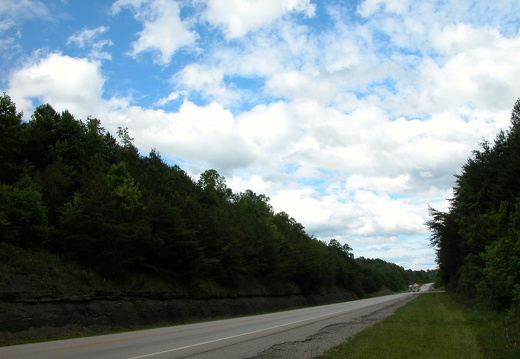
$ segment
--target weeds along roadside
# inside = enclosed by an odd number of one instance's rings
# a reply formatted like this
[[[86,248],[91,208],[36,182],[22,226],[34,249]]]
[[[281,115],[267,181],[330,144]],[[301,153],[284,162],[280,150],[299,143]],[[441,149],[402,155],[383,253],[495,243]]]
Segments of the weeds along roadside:
[[[429,293],[420,296],[403,307],[398,309],[395,314],[370,327],[350,338],[346,342],[322,355],[318,359],[361,358],[381,358],[383,353],[385,358],[462,358],[492,358],[515,359],[520,358],[520,309],[518,305],[506,312],[498,313],[485,309],[473,303],[464,302],[462,298],[448,293]]]

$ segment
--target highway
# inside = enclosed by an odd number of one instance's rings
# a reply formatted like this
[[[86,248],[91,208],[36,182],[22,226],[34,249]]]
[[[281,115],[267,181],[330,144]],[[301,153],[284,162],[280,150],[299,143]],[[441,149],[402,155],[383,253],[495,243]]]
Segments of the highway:
[[[418,293],[401,293],[387,296],[268,314],[169,327],[74,339],[45,342],[4,347],[0,347],[0,359],[43,359],[70,358],[139,359],[143,358],[158,359],[166,358],[170,359],[179,358],[244,358],[251,357],[276,344],[291,341],[302,340],[329,325],[345,322],[371,313],[386,306],[408,299]]]

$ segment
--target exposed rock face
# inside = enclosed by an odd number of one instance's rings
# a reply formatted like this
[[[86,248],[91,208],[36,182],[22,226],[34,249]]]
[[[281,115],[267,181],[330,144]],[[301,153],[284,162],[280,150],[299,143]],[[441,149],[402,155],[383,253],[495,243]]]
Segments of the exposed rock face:
[[[54,338],[58,336],[76,335],[118,329],[129,329],[137,327],[169,324],[212,319],[219,317],[248,315],[266,312],[271,312],[351,300],[356,298],[350,293],[336,293],[320,295],[277,297],[248,297],[226,298],[187,299],[137,295],[118,296],[106,293],[90,296],[77,296],[65,298],[54,298],[50,295],[37,298],[27,298],[23,296],[15,296],[0,299],[0,344],[29,339],[34,340]]]

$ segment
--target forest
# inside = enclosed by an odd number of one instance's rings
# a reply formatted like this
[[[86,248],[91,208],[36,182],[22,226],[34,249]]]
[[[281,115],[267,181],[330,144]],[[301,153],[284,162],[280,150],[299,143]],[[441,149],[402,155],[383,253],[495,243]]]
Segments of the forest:
[[[437,271],[412,271],[379,259],[355,258],[350,247],[331,238],[327,244],[306,233],[305,228],[287,213],[274,213],[267,196],[248,190],[237,194],[227,187],[225,178],[213,169],[205,170],[196,181],[178,166],[168,164],[155,149],[146,156],[140,155],[127,128],[119,128],[115,136],[105,130],[98,119],[79,120],[66,110],[59,114],[48,104],[38,106],[28,121],[24,121],[10,97],[4,93],[0,100],[0,258],[8,258],[11,253],[45,253],[121,286],[143,278],[163,289],[196,295],[202,292],[212,295],[285,295],[319,293],[325,291],[349,291],[360,298],[386,287],[393,291],[404,290],[410,282],[432,282]],[[490,203],[487,212],[479,212],[494,229],[504,221],[519,224],[520,219],[510,218],[514,214],[518,216],[509,194],[504,192],[495,206]],[[490,248],[488,256],[507,250],[512,242],[504,240],[501,245]],[[484,173],[477,161],[467,165],[467,171]],[[445,276],[452,277],[445,261],[440,261]],[[512,187],[502,182],[500,189],[513,191]],[[490,148],[483,156],[494,157]],[[487,198],[494,199],[495,194],[490,192]],[[467,230],[478,231],[470,225]]]
[[[454,188],[454,196],[450,200],[449,209],[445,212],[429,208],[430,218],[427,223],[431,233],[431,243],[436,249],[439,268],[439,279],[448,289],[483,303],[496,310],[505,310],[518,305],[520,300],[520,98],[515,103],[511,116],[510,127],[506,130],[498,133],[493,143],[483,142],[462,167],[460,174],[456,175],[456,184]]]

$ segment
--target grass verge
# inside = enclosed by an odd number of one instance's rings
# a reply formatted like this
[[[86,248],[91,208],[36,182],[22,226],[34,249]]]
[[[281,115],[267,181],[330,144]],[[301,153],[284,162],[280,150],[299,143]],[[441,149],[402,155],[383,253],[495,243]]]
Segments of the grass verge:
[[[514,310],[501,314],[481,309],[467,307],[451,295],[444,293],[428,293],[420,296],[405,306],[397,310],[395,314],[368,328],[339,346],[319,357],[319,359],[372,358],[397,358],[401,359],[412,358],[452,358],[456,359],[465,358],[496,358],[507,359],[520,358],[520,328],[518,318],[519,310]]]

